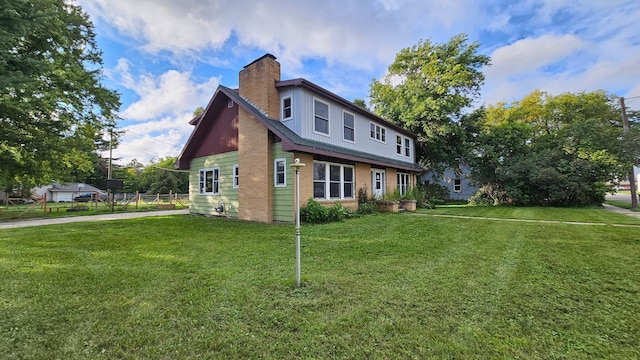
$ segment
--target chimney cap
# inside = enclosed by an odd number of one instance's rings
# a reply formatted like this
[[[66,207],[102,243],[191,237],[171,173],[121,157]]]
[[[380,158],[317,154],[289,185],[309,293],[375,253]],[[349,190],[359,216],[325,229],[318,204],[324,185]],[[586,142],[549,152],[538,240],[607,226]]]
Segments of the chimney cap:
[[[243,67],[244,68],[246,68],[268,57],[274,60],[278,59],[273,55],[269,53],[266,53],[266,54],[257,59],[253,61],[249,64]]]

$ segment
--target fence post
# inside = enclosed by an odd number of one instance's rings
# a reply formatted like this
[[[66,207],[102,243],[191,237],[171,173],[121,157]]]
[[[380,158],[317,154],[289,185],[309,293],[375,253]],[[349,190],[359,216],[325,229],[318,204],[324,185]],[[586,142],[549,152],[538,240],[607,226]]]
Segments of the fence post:
[[[140,195],[138,191],[136,191],[136,193],[135,198],[136,196],[135,208],[138,209],[140,197]]]
[[[47,194],[46,191],[43,195],[43,210],[46,215],[47,209]]]
[[[169,205],[173,204],[172,203],[172,190],[170,190],[169,193]]]

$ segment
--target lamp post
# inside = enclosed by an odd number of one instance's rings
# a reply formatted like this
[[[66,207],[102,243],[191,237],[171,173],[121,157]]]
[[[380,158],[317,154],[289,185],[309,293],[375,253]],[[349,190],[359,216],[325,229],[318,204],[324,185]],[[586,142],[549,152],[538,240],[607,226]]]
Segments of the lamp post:
[[[296,180],[295,184],[296,198],[296,257],[296,286],[300,288],[301,276],[301,264],[300,257],[301,259],[300,240],[300,206],[299,201],[300,193],[299,189],[300,185],[299,176],[299,172],[300,168],[305,166],[305,164],[301,163],[299,158],[294,159],[294,164],[290,165],[295,170]]]

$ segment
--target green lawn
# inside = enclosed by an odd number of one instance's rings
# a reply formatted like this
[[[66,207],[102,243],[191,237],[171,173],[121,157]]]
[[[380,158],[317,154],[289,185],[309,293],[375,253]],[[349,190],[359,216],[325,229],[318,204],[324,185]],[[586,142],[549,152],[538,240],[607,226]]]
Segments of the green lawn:
[[[373,215],[330,225],[302,226],[302,289],[295,288],[295,233],[292,225],[270,225],[187,216],[175,216],[0,230],[0,359],[255,359],[292,359],[522,358],[619,359],[640,357],[640,236],[640,227],[594,226],[433,217],[422,214]],[[511,213],[534,219],[563,216],[573,220],[640,224],[639,220],[599,210],[511,209]],[[470,214],[478,208],[457,208],[458,214]]]

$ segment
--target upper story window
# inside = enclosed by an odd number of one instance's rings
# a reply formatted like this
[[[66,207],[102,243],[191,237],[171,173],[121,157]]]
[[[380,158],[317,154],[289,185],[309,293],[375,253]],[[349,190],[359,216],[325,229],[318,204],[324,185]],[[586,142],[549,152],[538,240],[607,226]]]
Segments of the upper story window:
[[[386,142],[386,129],[377,124],[376,124],[372,122],[370,124],[370,138],[381,142]]]
[[[314,131],[322,134],[329,135],[329,104],[316,99],[314,99]]]
[[[286,187],[286,159],[282,158],[280,159],[275,159],[274,162],[274,186],[277,187]]]
[[[233,170],[233,188],[238,188],[239,186],[239,166],[238,164],[234,164],[233,167],[232,172]]]
[[[282,104],[282,119],[284,120],[291,119],[292,117],[292,99],[291,97],[287,97],[283,99]]]
[[[355,140],[355,129],[354,122],[355,124],[355,119],[353,114],[347,112],[343,112],[343,139],[347,141],[354,142]]]
[[[404,137],[400,135],[396,135],[396,151],[397,155],[409,157],[411,156],[411,142],[410,138]]]
[[[227,107],[229,108],[233,108],[234,104],[234,101],[230,99],[228,99]]]
[[[219,195],[220,179],[220,171],[219,166],[215,168],[205,169],[201,169],[199,172],[199,194],[210,195]]]

